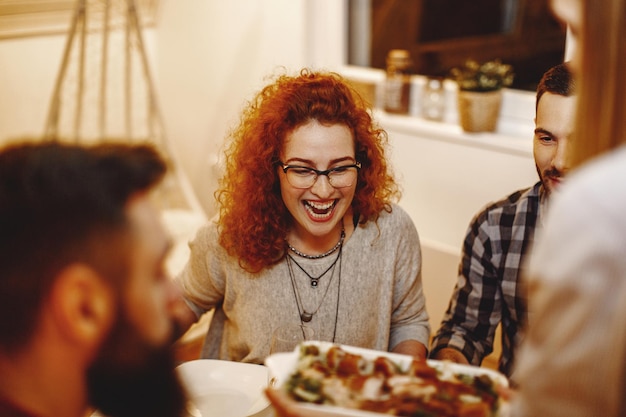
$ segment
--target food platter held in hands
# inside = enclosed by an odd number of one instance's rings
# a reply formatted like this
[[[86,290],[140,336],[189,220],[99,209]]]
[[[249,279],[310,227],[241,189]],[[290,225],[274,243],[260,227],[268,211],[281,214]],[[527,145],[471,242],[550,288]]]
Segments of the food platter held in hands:
[[[508,405],[499,393],[509,385],[505,376],[493,370],[441,361],[420,361],[408,356],[324,342],[305,342],[292,352],[275,354],[268,357],[265,362],[276,386],[285,391],[297,402],[297,406],[316,410],[320,416],[363,417],[383,414],[401,416],[456,417],[506,417]]]

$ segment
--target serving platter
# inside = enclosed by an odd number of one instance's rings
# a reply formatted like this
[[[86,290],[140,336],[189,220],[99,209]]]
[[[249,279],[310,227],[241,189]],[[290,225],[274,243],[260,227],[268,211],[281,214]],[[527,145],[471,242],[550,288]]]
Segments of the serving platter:
[[[292,352],[273,354],[266,358],[265,363],[269,370],[269,375],[272,385],[280,389],[286,389],[285,385],[295,371],[299,360],[301,347],[299,346]],[[508,379],[500,373],[490,369],[453,363],[446,361],[428,360],[427,364],[437,370],[443,378],[452,375],[460,374],[470,376],[477,376],[486,375],[498,385],[504,388],[508,387]],[[321,352],[327,352],[331,347],[336,346],[349,353],[361,356],[366,359],[373,360],[379,357],[384,357],[389,359],[405,370],[414,359],[410,356],[379,351],[344,345],[339,345],[327,342],[309,341],[302,344],[317,346]],[[300,402],[296,402],[295,406],[304,410],[312,410],[321,417],[370,417],[388,415],[374,412],[329,405]],[[509,413],[509,405],[504,399],[500,398],[498,410],[494,413],[493,417],[507,417]]]

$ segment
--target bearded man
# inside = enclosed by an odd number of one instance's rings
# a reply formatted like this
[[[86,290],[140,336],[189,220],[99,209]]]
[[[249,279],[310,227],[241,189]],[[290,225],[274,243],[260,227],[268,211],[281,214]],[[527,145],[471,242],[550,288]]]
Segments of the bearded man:
[[[464,241],[458,279],[440,327],[431,344],[431,358],[479,366],[485,356],[492,352],[496,329],[501,323],[502,329],[502,352],[499,362],[499,370],[514,381],[512,373],[515,351],[521,340],[523,327],[527,320],[525,288],[520,284],[521,269],[525,255],[532,243],[536,231],[541,225],[541,217],[550,196],[558,187],[568,170],[566,152],[574,124],[575,102],[573,77],[566,64],[559,64],[546,72],[538,84],[536,99],[536,113],[533,146],[534,158],[540,180],[533,187],[515,192],[499,201],[489,204],[475,216],[469,227]]]
[[[171,417],[183,415],[185,395],[176,377],[171,349],[176,291],[166,272],[165,259],[171,243],[159,220],[159,213],[149,194],[166,172],[165,162],[152,147],[145,145],[106,144],[87,147],[56,142],[36,143],[11,144],[0,151],[0,415],[7,417],[83,417],[94,410],[111,417]]]

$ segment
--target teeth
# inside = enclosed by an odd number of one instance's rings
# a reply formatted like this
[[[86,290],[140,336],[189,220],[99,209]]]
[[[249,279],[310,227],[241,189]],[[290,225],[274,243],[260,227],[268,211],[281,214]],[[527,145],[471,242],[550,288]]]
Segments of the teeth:
[[[334,201],[333,201],[326,203],[316,203],[308,201],[307,200],[307,204],[314,208],[318,210],[327,210],[333,206],[334,205]]]
[[[336,201],[326,202],[328,203],[322,203],[306,201],[304,206],[311,216],[317,219],[323,219],[331,215],[332,210],[336,203]]]

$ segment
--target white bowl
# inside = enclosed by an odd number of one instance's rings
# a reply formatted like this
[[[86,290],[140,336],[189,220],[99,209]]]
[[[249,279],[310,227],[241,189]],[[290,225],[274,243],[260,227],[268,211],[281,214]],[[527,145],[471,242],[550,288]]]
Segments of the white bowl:
[[[229,361],[205,359],[200,359],[183,363],[176,368],[178,374],[189,395],[192,403],[189,408],[190,414],[199,417],[239,417],[250,416],[268,407],[269,402],[265,396],[264,391],[268,383],[268,371],[266,366]]]

